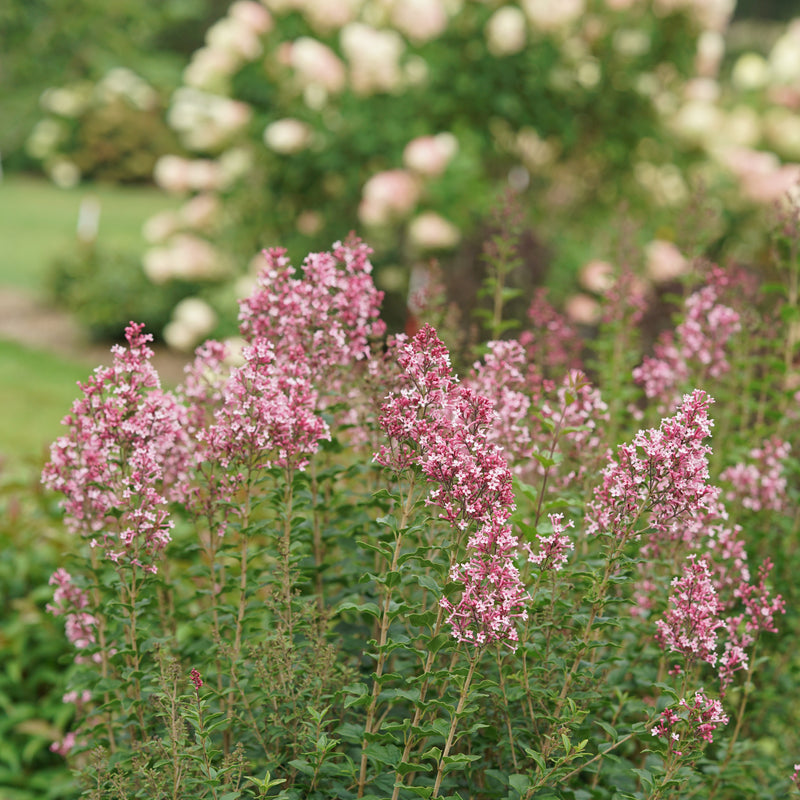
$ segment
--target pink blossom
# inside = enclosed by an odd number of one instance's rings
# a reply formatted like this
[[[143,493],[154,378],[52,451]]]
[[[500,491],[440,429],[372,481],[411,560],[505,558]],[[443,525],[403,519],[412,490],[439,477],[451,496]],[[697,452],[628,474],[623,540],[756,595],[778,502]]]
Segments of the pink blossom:
[[[407,217],[417,204],[419,193],[417,181],[409,172],[399,169],[378,172],[366,181],[362,190],[362,198],[358,213],[360,219],[364,224],[374,226],[385,225],[393,221]]]
[[[673,243],[661,240],[654,240],[647,246],[647,256],[646,271],[648,276],[656,283],[663,283],[677,279],[688,272],[689,266],[688,262]]]
[[[353,21],[348,23],[341,29],[340,36],[341,49],[350,65],[350,78],[353,89],[359,94],[368,95],[377,92],[391,92],[401,84],[402,78],[399,62],[406,45],[399,33],[394,30],[378,30],[361,22]]]
[[[213,424],[198,433],[198,437],[202,443],[199,458],[219,464],[223,469],[231,471],[233,485],[241,483],[251,471],[277,467],[303,470],[308,463],[308,457],[316,451],[320,440],[331,438],[328,426],[316,412],[317,395],[311,384],[311,372],[303,350],[285,352],[285,359],[277,360],[275,351],[265,338],[257,338],[243,352],[245,364],[234,370],[222,391],[222,406],[215,411]]]
[[[603,471],[603,483],[595,489],[594,496],[587,508],[587,533],[607,532],[617,536],[626,536],[640,516],[645,513],[648,527],[667,536],[674,525],[702,514],[720,515],[719,490],[709,484],[707,456],[711,448],[703,441],[709,436],[713,422],[707,414],[713,400],[703,391],[697,389],[687,394],[673,417],[663,419],[659,428],[639,431],[631,444],[618,445],[616,461],[612,459]]]
[[[203,682],[200,672],[196,668],[192,668],[190,674],[190,679],[197,693],[202,686]]]
[[[677,707],[667,707],[662,713],[659,721],[651,730],[651,735],[667,740],[669,752],[679,757],[699,750],[707,743],[713,742],[713,733],[718,727],[726,725],[729,720],[719,700],[709,698],[702,689],[697,691],[691,703],[684,698],[678,702]]]
[[[403,162],[407,168],[425,177],[437,177],[443,173],[458,147],[457,141],[452,134],[439,134],[435,136],[421,136],[410,141],[405,147],[403,153]]]
[[[548,514],[552,530],[551,534],[546,536],[536,533],[540,545],[538,553],[534,554],[529,544],[523,545],[528,552],[529,560],[539,566],[543,571],[549,569],[558,571],[562,569],[567,560],[569,551],[574,550],[574,543],[569,537],[567,530],[575,526],[572,520],[564,524],[563,519],[563,514]]]
[[[448,18],[446,8],[442,0],[394,0],[391,13],[391,20],[395,27],[417,44],[423,43],[440,35],[447,28]]]
[[[96,642],[95,630],[97,623],[96,617],[87,610],[89,606],[89,596],[85,591],[73,583],[73,577],[62,568],[58,568],[53,574],[48,583],[57,587],[54,592],[53,603],[46,606],[47,610],[55,616],[65,616],[65,629],[68,640],[79,650],[87,649]]]
[[[483,360],[474,364],[472,375],[467,380],[467,384],[480,394],[492,400],[495,412],[487,438],[501,447],[506,454],[514,471],[521,471],[531,457],[533,446],[530,425],[531,397],[525,392],[526,382],[523,372],[526,362],[524,349],[519,342],[512,340],[488,342],[488,351]]]
[[[717,659],[718,630],[725,625],[720,615],[723,609],[714,588],[709,567],[706,561],[691,554],[684,565],[682,577],[672,579],[673,590],[669,599],[669,608],[662,619],[656,622],[657,630],[656,637],[662,649],[682,654],[690,665],[697,658],[715,666]]]
[[[514,620],[528,616],[525,607],[528,597],[521,583],[515,561],[520,546],[508,522],[514,503],[510,472],[500,449],[489,442],[492,401],[459,384],[452,374],[448,351],[427,324],[407,343],[399,345],[398,359],[406,380],[401,390],[391,393],[381,409],[380,425],[390,441],[382,446],[375,457],[378,462],[398,472],[416,465],[434,486],[429,492],[427,502],[440,508],[439,516],[453,526],[455,549],[466,538],[466,559],[452,564],[450,579],[463,585],[457,601],[442,597],[439,604],[447,611],[454,638],[482,647],[498,641],[514,650],[518,636]]]
[[[749,456],[751,463],[741,462],[725,470],[720,477],[720,481],[729,483],[731,487],[725,498],[730,501],[738,500],[744,508],[756,511],[767,509],[778,511],[784,510],[787,503],[786,490],[785,463],[790,451],[790,445],[777,437],[772,437],[764,442],[762,446],[751,449]]]
[[[289,62],[296,72],[303,86],[314,84],[322,87],[329,92],[336,93],[342,90],[346,83],[346,76],[344,64],[330,48],[317,40],[310,37],[300,37],[292,43],[289,58]]]
[[[460,240],[461,234],[458,228],[439,214],[427,210],[412,219],[408,226],[408,239],[417,248],[421,250],[448,250],[456,246]]]
[[[251,296],[241,301],[239,317],[242,336],[249,342],[261,337],[269,340],[280,361],[285,361],[287,355],[302,350],[312,383],[319,384],[324,381],[335,395],[335,385],[330,384],[333,372],[352,366],[353,362],[365,360],[370,352],[370,342],[384,333],[385,325],[379,318],[379,308],[384,294],[375,288],[372,278],[371,249],[354,236],[344,243],[336,242],[330,252],[310,253],[304,261],[302,277],[296,277],[285,251],[278,247],[264,252],[266,262],[258,277],[256,287]]]
[[[519,336],[520,343],[526,348],[528,361],[535,366],[538,373],[546,377],[561,376],[566,369],[581,368],[580,354],[583,347],[583,343],[577,331],[564,315],[558,313],[546,299],[547,288],[540,288],[535,293],[527,314],[534,330],[524,332]]]
[[[111,367],[100,367],[82,388],[84,396],[73,403],[72,412],[62,421],[70,430],[52,445],[50,461],[43,470],[43,481],[48,487],[64,494],[67,527],[89,537],[102,531],[101,537],[92,539],[91,546],[101,546],[107,558],[154,572],[156,560],[170,539],[171,522],[167,506],[168,499],[182,499],[188,474],[190,449],[185,425],[187,421],[185,410],[171,394],[161,391],[157,374],[151,364],[152,350],[146,345],[153,337],[143,333],[143,326],[132,323],[125,331],[129,348],[112,347],[113,361]]]
[[[65,758],[70,754],[77,744],[77,738],[75,732],[68,732],[61,741],[52,743],[49,749],[53,752]]]
[[[683,320],[676,328],[674,336],[667,331],[655,345],[653,357],[645,356],[642,365],[633,370],[634,380],[642,386],[648,398],[659,398],[662,408],[669,408],[674,404],[676,393],[680,386],[687,381],[694,370],[712,377],[719,377],[730,370],[725,349],[729,340],[741,327],[739,314],[731,308],[718,302],[718,288],[713,285],[708,285],[688,297],[685,303]]]

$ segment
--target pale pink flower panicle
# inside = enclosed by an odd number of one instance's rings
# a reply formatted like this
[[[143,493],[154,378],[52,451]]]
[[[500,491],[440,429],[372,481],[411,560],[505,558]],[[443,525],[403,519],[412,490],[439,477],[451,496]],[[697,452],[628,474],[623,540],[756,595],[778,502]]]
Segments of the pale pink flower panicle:
[[[739,501],[744,508],[754,511],[765,509],[776,511],[783,511],[787,505],[786,488],[785,463],[790,451],[790,445],[777,437],[772,437],[764,442],[761,447],[753,448],[749,454],[749,461],[739,463],[726,469],[720,476],[720,480],[729,484],[730,488],[726,493],[726,499],[730,501]]]
[[[723,607],[717,596],[708,564],[704,559],[699,559],[694,555],[690,555],[685,562],[682,576],[673,579],[668,609],[661,620],[656,621],[657,630],[656,638],[663,650],[680,653],[690,665],[699,659],[715,666],[717,659],[718,630],[725,624],[721,616]]]
[[[50,751],[67,758],[77,744],[77,737],[75,732],[70,731],[65,734],[62,740],[54,742],[50,745]]]
[[[517,340],[492,341],[487,344],[488,350],[482,362],[476,362],[468,383],[475,391],[493,401],[495,411],[487,439],[503,448],[515,472],[521,471],[532,456],[533,445],[529,420],[531,404],[531,398],[525,390],[526,382],[523,372],[526,364],[525,350]]]
[[[311,383],[311,371],[303,350],[298,348],[290,359],[279,360],[270,342],[263,338],[257,338],[243,352],[245,363],[233,371],[222,393],[222,406],[215,411],[213,424],[198,434],[202,444],[200,458],[218,463],[224,468],[233,472],[248,472],[276,467],[302,470],[307,466],[309,456],[317,451],[320,439],[330,439],[329,427],[316,411],[317,394]]]
[[[651,730],[652,735],[667,740],[669,753],[679,757],[686,755],[694,755],[708,743],[713,742],[713,732],[718,728],[727,724],[729,720],[719,700],[708,697],[701,688],[690,702],[684,697],[678,702],[677,706],[664,709],[658,722]]]
[[[177,394],[187,408],[187,421],[190,434],[194,436],[212,422],[214,411],[222,405],[224,388],[232,370],[226,364],[230,349],[228,345],[214,340],[208,340],[195,350],[195,358],[191,363],[186,365],[184,382],[177,388]]]
[[[67,527],[92,538],[91,546],[99,546],[112,561],[155,573],[155,562],[170,539],[171,522],[167,508],[168,500],[183,498],[188,477],[190,449],[186,427],[187,419],[185,410],[172,395],[161,390],[157,374],[151,364],[150,335],[143,333],[143,325],[131,323],[126,330],[127,348],[114,346],[112,366],[98,368],[86,383],[81,385],[83,396],[73,403],[72,410],[63,421],[70,431],[52,445],[50,462],[44,467],[42,480],[47,487],[63,493]]]
[[[574,549],[574,544],[567,531],[575,525],[571,519],[565,525],[563,513],[548,515],[553,533],[548,535],[536,534],[539,541],[539,552],[534,554],[529,543],[524,544],[523,548],[527,551],[529,560],[539,566],[542,571],[549,570],[560,571],[566,563],[570,552]]]
[[[556,311],[546,298],[547,288],[540,288],[535,293],[527,314],[533,326],[533,331],[525,331],[520,336],[520,342],[526,349],[529,362],[535,364],[539,373],[546,376],[559,375],[570,369],[578,369],[582,367],[580,356],[583,347],[583,343],[576,328],[561,314]]]
[[[375,460],[397,472],[417,466],[433,485],[426,502],[440,508],[440,518],[448,522],[455,533],[453,547],[459,549],[466,535],[466,559],[452,564],[450,579],[463,585],[458,601],[440,599],[455,639],[481,647],[497,642],[514,649],[518,638],[515,620],[526,617],[527,597],[515,563],[520,545],[508,522],[514,503],[510,472],[500,449],[489,441],[493,412],[491,401],[459,383],[451,372],[449,354],[431,326],[425,325],[410,341],[400,344],[398,356],[404,379],[399,391],[390,393],[382,407],[379,424],[390,441],[377,452]]]
[[[608,533],[618,536],[626,536],[641,514],[646,513],[649,528],[670,538],[675,525],[702,514],[720,515],[719,489],[709,484],[708,459],[710,448],[704,441],[710,434],[713,423],[708,414],[712,399],[703,391],[697,389],[686,395],[673,417],[663,419],[659,428],[638,431],[632,443],[619,445],[616,460],[611,460],[603,472],[603,483],[595,489],[594,496],[587,508],[587,533]]]
[[[96,617],[89,612],[89,597],[87,593],[73,582],[73,577],[62,568],[58,568],[50,578],[49,584],[56,587],[53,598],[53,603],[46,606],[47,610],[55,616],[65,616],[65,631],[70,642],[79,650],[87,649],[96,643],[95,631],[97,623]]]
[[[284,249],[276,248],[265,251],[266,264],[259,274],[256,287],[251,296],[241,301],[239,317],[241,334],[249,342],[262,338],[269,340],[280,360],[300,347],[304,352],[315,379],[327,377],[334,368],[347,367],[355,361],[366,360],[370,351],[370,341],[383,335],[386,326],[378,317],[383,294],[375,288],[371,275],[370,248],[353,236],[343,244],[336,242],[330,252],[311,253],[305,259],[302,276],[297,278]]]
[[[728,372],[730,368],[725,347],[729,341],[741,328],[739,313],[718,301],[718,286],[712,283],[690,295],[685,302],[683,319],[673,333],[665,332],[655,346],[653,356],[645,356],[642,364],[633,371],[634,380],[642,386],[647,397],[657,399],[663,409],[674,407],[678,390],[694,372],[716,378]]]

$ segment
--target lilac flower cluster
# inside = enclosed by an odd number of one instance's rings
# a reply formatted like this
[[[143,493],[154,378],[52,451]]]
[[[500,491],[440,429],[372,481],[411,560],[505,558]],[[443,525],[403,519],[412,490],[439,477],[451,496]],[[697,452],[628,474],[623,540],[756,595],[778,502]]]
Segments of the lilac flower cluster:
[[[717,660],[718,631],[724,624],[720,616],[723,608],[712,582],[710,570],[706,561],[691,554],[684,565],[682,577],[673,579],[672,584],[673,590],[669,599],[670,607],[661,619],[656,622],[657,632],[656,637],[662,648],[681,653],[690,665],[698,658],[714,666]]]
[[[525,606],[528,599],[515,564],[520,545],[508,521],[514,506],[510,472],[500,449],[489,441],[493,413],[491,401],[457,382],[450,369],[449,354],[430,326],[425,325],[412,340],[399,346],[398,360],[408,382],[404,388],[389,395],[381,410],[380,424],[390,441],[374,456],[378,462],[398,472],[416,465],[435,486],[429,493],[427,501],[440,507],[440,516],[457,531],[454,552],[466,532],[466,560],[452,564],[450,579],[464,585],[457,602],[441,598],[455,639],[482,647],[498,641],[514,650],[518,637],[514,620],[527,617]]]
[[[249,471],[274,467],[304,469],[308,462],[308,456],[317,450],[319,439],[330,439],[328,425],[316,414],[317,394],[311,382],[311,369],[301,348],[285,354],[285,360],[279,361],[271,343],[263,338],[258,338],[243,351],[244,364],[233,371],[221,392],[221,405],[214,413],[214,422],[198,434],[201,445],[199,459],[217,463],[225,470]]]
[[[626,536],[641,514],[647,513],[647,527],[668,538],[676,526],[699,514],[719,514],[719,489],[710,485],[707,458],[710,448],[703,440],[709,436],[713,422],[707,414],[713,400],[701,389],[686,395],[674,416],[663,420],[659,428],[639,431],[630,444],[618,446],[617,459],[610,460],[603,472],[603,483],[595,489],[594,496],[587,508],[587,533],[592,534],[607,533],[618,537]]]
[[[569,369],[578,369],[582,367],[580,356],[583,347],[583,343],[576,329],[565,316],[556,311],[547,299],[547,288],[541,288],[536,290],[528,312],[528,316],[534,328],[534,332],[524,331],[520,336],[520,342],[525,349],[528,362],[535,373],[541,378],[562,374]]]
[[[495,412],[488,440],[503,448],[515,472],[521,471],[529,460],[533,450],[530,422],[532,399],[526,388],[526,378],[523,372],[526,362],[525,350],[518,341],[504,340],[488,342],[488,351],[482,362],[476,362],[467,384],[477,392],[493,401]]]
[[[784,471],[785,462],[789,455],[790,445],[776,436],[764,441],[763,445],[752,449],[749,454],[750,462],[741,462],[726,469],[720,476],[721,481],[729,483],[731,487],[726,494],[726,499],[740,502],[743,507],[755,511],[765,509],[780,511],[785,509],[787,501],[786,495],[787,481]]]
[[[658,722],[651,730],[652,735],[664,739],[668,742],[669,752],[678,757],[698,751],[705,743],[713,743],[713,733],[718,727],[726,725],[729,721],[719,700],[709,698],[702,689],[697,691],[691,703],[683,697],[678,703],[677,708],[671,707],[664,709]]]
[[[86,592],[74,584],[72,576],[62,568],[58,568],[52,575],[49,581],[50,585],[56,586],[53,598],[53,603],[46,606],[47,610],[55,616],[65,616],[65,627],[67,638],[79,650],[87,649],[96,642],[96,635],[95,631],[97,620],[95,616],[87,610],[89,606],[89,598]]]
[[[653,357],[645,356],[642,364],[633,371],[634,380],[643,387],[647,397],[658,399],[664,409],[673,407],[676,403],[676,390],[689,379],[695,366],[711,377],[718,377],[730,370],[725,351],[727,341],[741,329],[739,313],[718,301],[718,288],[714,285],[708,285],[686,298],[684,310],[684,319],[673,332],[665,332],[655,346]]]
[[[67,524],[73,531],[93,537],[90,544],[101,547],[106,557],[118,564],[155,573],[157,559],[169,541],[172,524],[167,509],[168,500],[182,498],[188,474],[188,443],[186,411],[171,394],[161,390],[156,372],[150,362],[152,351],[146,344],[153,338],[142,332],[144,326],[132,323],[126,330],[127,348],[114,346],[112,366],[98,368],[86,384],[82,384],[83,397],[76,400],[64,423],[71,430],[52,445],[50,461],[43,470],[43,482],[50,488],[62,492]]]
[[[574,543],[567,532],[569,528],[573,528],[575,523],[571,520],[564,524],[564,514],[548,514],[552,530],[550,535],[536,534],[540,545],[538,553],[533,553],[530,543],[524,543],[523,547],[528,554],[529,561],[538,565],[542,571],[550,569],[554,571],[560,571],[566,563],[570,551],[574,550]]]
[[[314,378],[326,377],[334,366],[342,367],[369,356],[369,340],[384,333],[385,325],[378,315],[383,293],[376,289],[372,280],[371,249],[357,238],[352,238],[344,243],[336,242],[331,252],[311,253],[305,258],[302,277],[297,278],[284,249],[276,248],[265,251],[266,265],[259,274],[256,288],[250,297],[240,301],[240,329],[243,337],[251,342],[259,338],[266,338],[275,349],[280,361],[288,361],[285,357],[302,349],[308,358]]]

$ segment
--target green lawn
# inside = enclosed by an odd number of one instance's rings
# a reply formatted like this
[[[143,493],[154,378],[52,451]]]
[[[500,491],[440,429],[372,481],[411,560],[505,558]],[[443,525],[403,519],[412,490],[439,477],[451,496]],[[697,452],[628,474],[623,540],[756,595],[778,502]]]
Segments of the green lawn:
[[[39,292],[51,260],[63,248],[73,246],[76,236],[76,227],[81,203],[87,196],[94,196],[100,203],[99,235],[98,241],[111,249],[143,250],[142,225],[147,218],[160,210],[177,207],[178,202],[152,187],[121,187],[99,185],[81,186],[64,191],[43,179],[11,174],[0,181],[0,286],[13,286]]]
[[[13,287],[41,294],[49,262],[64,247],[73,248],[79,208],[86,195],[94,195],[100,202],[99,241],[114,249],[143,250],[142,224],[151,214],[178,204],[154,188],[123,188],[107,186],[86,186],[63,191],[43,179],[11,175],[0,181],[0,288]],[[76,381],[87,379],[92,367],[0,340],[0,460],[9,468],[39,464],[48,444],[61,432],[60,421],[77,395]]]
[[[92,370],[85,365],[66,361],[60,357],[30,349],[12,342],[0,341],[0,457],[7,467],[37,466],[53,440],[64,431],[60,423],[78,394],[77,381],[86,381]]]

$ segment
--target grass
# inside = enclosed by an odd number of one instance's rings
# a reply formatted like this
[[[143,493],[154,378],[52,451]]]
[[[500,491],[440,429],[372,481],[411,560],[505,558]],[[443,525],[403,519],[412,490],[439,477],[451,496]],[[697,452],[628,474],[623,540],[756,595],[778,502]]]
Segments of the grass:
[[[50,443],[64,431],[59,422],[69,410],[72,402],[78,396],[77,381],[85,381],[92,371],[86,365],[67,361],[61,357],[31,349],[15,343],[0,341],[0,408],[4,409],[0,417],[0,457],[7,468],[40,467]]]
[[[44,179],[17,175],[6,175],[0,182],[0,291],[7,287],[42,295],[50,261],[61,249],[73,247],[79,210],[84,197],[93,196],[100,202],[99,241],[111,249],[141,251],[145,245],[140,231],[145,220],[158,211],[176,206],[176,202],[154,188],[144,187],[83,186],[68,190],[59,189]],[[0,447],[0,458],[7,468],[39,465],[49,443],[61,433],[60,421],[77,395],[76,381],[86,379],[92,370],[85,365],[9,342],[0,340]]]
[[[40,293],[46,277],[49,263],[64,247],[72,247],[76,236],[76,226],[82,201],[91,195],[99,201],[100,211],[98,241],[109,249],[140,251],[144,249],[141,228],[146,219],[159,211],[177,206],[177,202],[153,187],[80,186],[66,190],[58,188],[44,179],[10,174],[0,181],[0,241],[4,242],[0,255],[0,287],[10,286]]]

